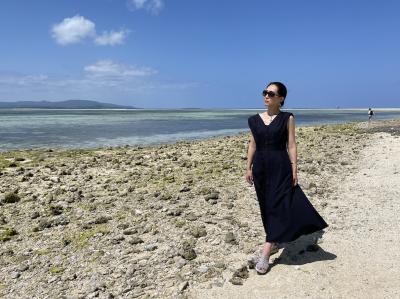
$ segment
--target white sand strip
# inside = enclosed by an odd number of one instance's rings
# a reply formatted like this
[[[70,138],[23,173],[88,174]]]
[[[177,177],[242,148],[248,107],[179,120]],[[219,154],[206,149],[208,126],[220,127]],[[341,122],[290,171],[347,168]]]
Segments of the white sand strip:
[[[297,243],[280,250],[276,257],[280,254],[281,260],[264,276],[259,276],[252,269],[249,277],[242,286],[236,286],[226,282],[222,287],[203,290],[192,289],[189,298],[302,298],[400,298],[400,165],[400,137],[394,137],[386,133],[371,134],[370,145],[361,152],[356,171],[343,183],[334,178],[327,184],[336,185],[338,199],[333,204],[337,206],[336,211],[323,216],[330,226],[322,238],[319,251],[296,254],[307,242],[300,239]]]

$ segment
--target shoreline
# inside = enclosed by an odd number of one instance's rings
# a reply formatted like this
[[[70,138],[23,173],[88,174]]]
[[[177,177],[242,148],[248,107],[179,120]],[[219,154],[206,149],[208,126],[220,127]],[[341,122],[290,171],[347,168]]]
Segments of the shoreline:
[[[245,288],[249,275],[243,267],[251,256],[257,255],[265,238],[254,187],[244,181],[247,151],[248,133],[242,133],[232,136],[219,136],[204,140],[186,141],[154,146],[103,148],[92,150],[15,151],[0,155],[0,264],[0,296],[23,297],[28,293],[34,297],[68,296],[73,298],[103,296],[150,298],[170,297],[187,298],[193,291],[231,287]],[[323,237],[338,234],[347,224],[342,219],[347,210],[347,202],[341,203],[341,196],[336,192],[344,182],[353,180],[359,169],[358,163],[366,149],[380,151],[378,145],[370,144],[372,137],[386,133],[387,138],[398,138],[400,131],[400,120],[367,122],[301,127],[297,128],[299,184],[314,206],[329,225]],[[317,243],[317,252],[323,253],[324,243]],[[289,254],[290,258],[301,258],[296,252]],[[287,267],[284,263],[273,270]],[[309,263],[310,267],[320,263]],[[15,163],[13,167],[4,164]]]
[[[133,111],[137,110],[142,111],[167,110],[211,110],[264,110],[266,107],[254,108],[195,108],[197,107],[189,108],[30,108],[0,108],[0,112],[2,110],[96,110],[127,111]],[[339,108],[290,108],[290,107],[284,110],[325,110],[332,111],[330,110],[338,111],[342,110],[367,111],[369,107]],[[372,110],[383,111],[400,111],[400,107],[377,107]]]
[[[206,141],[210,139],[220,138],[234,136],[239,136],[249,131],[248,127],[241,129],[230,129],[235,131],[240,130],[243,132],[236,132],[226,135],[223,133],[209,136],[190,139],[175,140],[168,142],[164,142],[144,144],[130,144],[112,145],[108,145],[92,147],[56,147],[58,146],[50,147],[30,148],[0,149],[0,155],[9,153],[18,152],[25,152],[46,151],[50,150],[55,151],[71,151],[75,150],[82,151],[92,151],[106,149],[131,148],[136,148],[153,147],[157,147],[165,145],[172,145],[176,143],[197,142]],[[301,124],[297,124],[296,129],[304,127],[331,126],[329,125],[348,125],[362,123],[367,123],[367,121],[357,120],[352,121],[348,121],[327,123],[317,123]],[[381,124],[400,120],[400,119],[375,119],[370,123],[375,126],[379,123]],[[227,129],[222,129],[223,132]]]
[[[222,134],[190,139],[177,140],[169,142],[165,142],[145,144],[136,144],[108,145],[92,147],[52,147],[31,148],[11,149],[0,150],[0,157],[5,154],[5,155],[17,153],[28,152],[34,153],[47,152],[54,152],[79,151],[89,152],[108,149],[106,150],[132,149],[157,148],[165,146],[171,146],[179,144],[202,142],[227,137],[232,137],[246,135],[251,131],[247,128],[237,130],[245,130],[242,132],[238,132],[227,135]],[[357,120],[353,121],[349,121],[329,123],[321,123],[301,124],[296,126],[296,131],[301,128],[317,127],[324,126],[349,125],[364,126],[363,124],[368,124],[368,121],[360,121]],[[375,119],[371,121],[371,127],[380,127],[395,122],[400,121],[400,119]]]

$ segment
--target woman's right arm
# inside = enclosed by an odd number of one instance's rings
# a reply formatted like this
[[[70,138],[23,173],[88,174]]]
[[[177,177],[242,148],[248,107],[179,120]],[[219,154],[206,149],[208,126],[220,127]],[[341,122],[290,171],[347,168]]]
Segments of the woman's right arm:
[[[256,143],[252,134],[251,132],[250,134],[250,141],[248,147],[247,159],[246,172],[245,178],[248,183],[251,184],[253,183],[252,170],[252,165],[254,156],[256,149]]]

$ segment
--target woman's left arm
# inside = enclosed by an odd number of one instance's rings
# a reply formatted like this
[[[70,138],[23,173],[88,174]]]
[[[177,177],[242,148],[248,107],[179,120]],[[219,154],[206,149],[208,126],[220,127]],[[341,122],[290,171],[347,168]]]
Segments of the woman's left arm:
[[[293,115],[290,115],[288,121],[287,125],[288,127],[288,152],[291,163],[292,168],[293,180],[293,186],[297,185],[298,181],[297,172],[297,149],[295,137],[295,123]]]

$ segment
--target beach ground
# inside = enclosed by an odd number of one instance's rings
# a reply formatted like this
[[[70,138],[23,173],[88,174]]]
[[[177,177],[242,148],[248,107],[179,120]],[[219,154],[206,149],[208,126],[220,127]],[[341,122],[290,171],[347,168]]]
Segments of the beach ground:
[[[361,152],[354,173],[340,184],[335,185],[334,192],[338,198],[335,202],[337,211],[341,219],[335,223],[336,227],[326,229],[318,245],[320,249],[314,252],[305,250],[310,241],[303,237],[292,243],[287,245],[271,258],[271,269],[265,276],[257,275],[253,269],[244,285],[239,287],[228,283],[219,288],[193,290],[188,297],[195,298],[361,298],[400,298],[400,288],[398,283],[400,275],[400,253],[398,249],[400,242],[400,225],[398,219],[400,211],[400,148],[399,127],[395,125],[374,127],[370,132],[378,132],[369,136],[368,145]],[[332,224],[331,213],[324,215],[325,219]],[[394,134],[382,133],[382,130]],[[295,259],[290,258],[296,252]]]
[[[106,148],[91,150],[55,150],[3,152],[0,157],[0,296],[7,298],[298,298],[400,298],[398,283],[400,261],[398,249],[399,239],[400,121],[373,121],[370,125],[366,122],[298,128],[299,184],[329,226],[322,232],[302,237],[292,243],[282,244],[278,252],[271,257],[271,268],[265,276],[256,275],[251,262],[259,253],[265,238],[254,188],[245,182],[244,174],[249,136],[245,134],[158,146]]]

